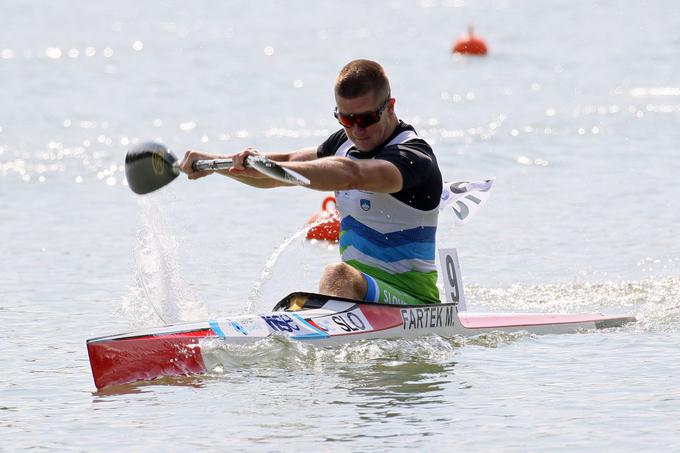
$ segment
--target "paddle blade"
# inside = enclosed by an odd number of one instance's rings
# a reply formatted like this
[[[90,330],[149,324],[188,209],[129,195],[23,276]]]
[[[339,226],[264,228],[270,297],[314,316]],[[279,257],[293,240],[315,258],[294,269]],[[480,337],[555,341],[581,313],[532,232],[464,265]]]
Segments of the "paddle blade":
[[[154,142],[146,142],[136,145],[127,152],[125,160],[125,171],[128,184],[132,191],[138,194],[146,194],[154,191],[166,185],[176,178],[179,174],[178,162],[176,156],[169,151],[164,145]]]

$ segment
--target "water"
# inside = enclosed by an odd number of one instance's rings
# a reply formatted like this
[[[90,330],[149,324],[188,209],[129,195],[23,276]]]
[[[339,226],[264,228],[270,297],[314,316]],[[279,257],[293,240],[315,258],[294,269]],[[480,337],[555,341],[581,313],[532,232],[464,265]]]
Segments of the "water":
[[[315,448],[361,451],[391,449],[506,451],[647,451],[680,449],[680,358],[677,352],[680,322],[679,165],[675,155],[680,138],[680,85],[679,81],[680,11],[674,2],[394,1],[378,3],[176,2],[48,3],[25,1],[0,4],[0,246],[0,434],[2,450],[141,451],[226,447],[233,450],[280,451]],[[126,188],[122,163],[125,150],[138,140],[159,139],[180,154],[189,147],[229,153],[250,145],[272,152],[317,144],[334,131],[332,82],[341,65],[358,56],[379,60],[390,73],[399,116],[412,124],[434,145],[446,179],[497,178],[492,199],[469,225],[454,230],[452,218],[442,217],[438,244],[459,249],[470,310],[497,311],[593,311],[634,314],[640,322],[614,331],[562,336],[492,335],[474,339],[434,339],[358,343],[326,351],[277,339],[244,350],[224,348],[224,367],[205,376],[161,380],[98,393],[90,377],[85,339],[180,319],[189,320],[268,309],[289,290],[315,290],[322,265],[335,259],[338,250],[304,242],[296,235],[307,218],[319,208],[324,194],[294,188],[262,192],[215,177],[192,183],[182,180],[143,200]],[[482,60],[451,57],[448,49],[471,21],[490,46],[490,55]]]

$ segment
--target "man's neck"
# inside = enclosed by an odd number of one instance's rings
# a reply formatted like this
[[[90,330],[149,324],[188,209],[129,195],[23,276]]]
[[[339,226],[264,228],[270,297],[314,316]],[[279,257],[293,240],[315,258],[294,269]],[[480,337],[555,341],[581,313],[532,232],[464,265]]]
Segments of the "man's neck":
[[[396,115],[391,115],[389,118],[388,126],[385,131],[385,135],[381,143],[385,143],[394,133],[400,122],[399,121]]]

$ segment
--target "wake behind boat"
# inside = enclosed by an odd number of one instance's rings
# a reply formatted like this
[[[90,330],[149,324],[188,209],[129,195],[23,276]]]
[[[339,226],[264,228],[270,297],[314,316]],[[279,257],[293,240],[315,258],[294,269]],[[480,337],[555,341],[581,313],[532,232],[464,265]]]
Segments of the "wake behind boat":
[[[99,388],[142,380],[151,380],[162,377],[205,373],[221,365],[218,351],[220,346],[252,344],[275,335],[279,335],[320,346],[340,345],[360,340],[422,337],[428,335],[438,335],[444,337],[475,336],[497,331],[508,332],[524,331],[535,334],[556,334],[617,327],[636,320],[630,316],[610,316],[599,314],[498,313],[472,313],[458,310],[464,303],[456,251],[441,250],[440,257],[445,273],[446,294],[454,299],[449,303],[422,305],[407,305],[367,302],[302,292],[292,293],[276,304],[271,312],[254,315],[244,315],[210,321],[172,325],[87,340],[87,347],[95,385]]]

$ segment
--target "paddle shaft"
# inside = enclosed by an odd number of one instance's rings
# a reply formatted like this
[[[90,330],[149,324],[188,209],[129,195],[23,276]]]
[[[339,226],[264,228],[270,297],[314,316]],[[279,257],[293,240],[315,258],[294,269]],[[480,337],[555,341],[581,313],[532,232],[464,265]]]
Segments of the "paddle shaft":
[[[212,170],[210,171],[225,170],[231,168],[233,165],[233,160],[229,158],[227,159],[201,160],[194,161],[192,165],[192,169],[196,171],[201,171]]]
[[[245,166],[254,168],[260,172],[272,178],[280,181],[297,185],[310,185],[309,179],[302,175],[292,170],[280,166],[274,162],[268,159],[264,156],[259,155],[257,156],[247,156],[245,162]],[[195,161],[192,165],[192,169],[196,171],[204,171],[208,170],[212,171],[223,170],[233,167],[233,161],[230,157],[225,159],[201,160]]]

